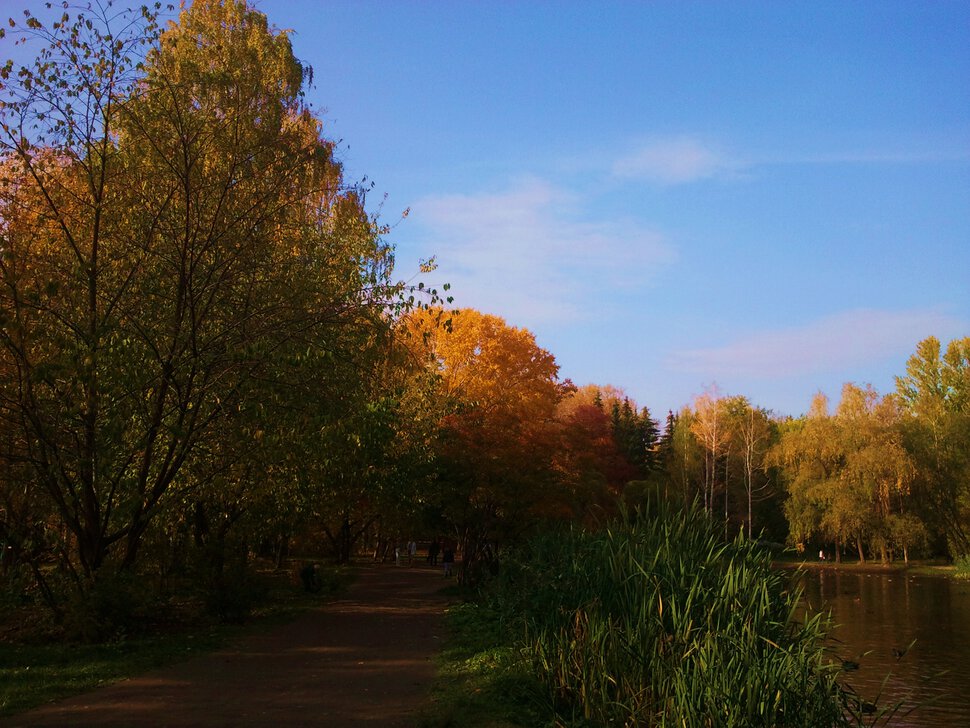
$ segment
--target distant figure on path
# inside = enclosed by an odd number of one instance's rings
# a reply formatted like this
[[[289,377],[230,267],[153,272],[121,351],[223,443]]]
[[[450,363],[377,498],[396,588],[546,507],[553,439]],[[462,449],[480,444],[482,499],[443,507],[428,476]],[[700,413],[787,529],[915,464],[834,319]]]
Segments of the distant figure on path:
[[[454,553],[452,549],[449,545],[446,545],[443,552],[442,559],[445,577],[450,577],[452,573],[452,567],[454,563]]]
[[[820,561],[824,561],[826,560],[825,553],[823,549],[819,549],[819,559]]]
[[[416,553],[417,549],[417,545],[415,541],[411,540],[408,544],[408,563],[409,567],[412,566]]]
[[[435,538],[429,546],[427,560],[432,566],[436,566],[438,562],[438,556],[440,549],[440,545],[436,536]]]

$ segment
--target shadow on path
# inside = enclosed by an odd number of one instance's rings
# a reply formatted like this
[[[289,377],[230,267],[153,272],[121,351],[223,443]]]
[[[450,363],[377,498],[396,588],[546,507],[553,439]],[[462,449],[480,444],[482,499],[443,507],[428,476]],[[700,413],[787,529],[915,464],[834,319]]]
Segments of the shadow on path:
[[[39,708],[1,722],[2,726],[97,726],[107,728],[138,726],[383,726],[410,726],[409,716],[424,704],[434,672],[432,659],[440,645],[445,598],[437,593],[444,584],[438,569],[363,566],[356,581],[342,599],[308,613],[289,624],[258,635],[249,636],[232,647]]]

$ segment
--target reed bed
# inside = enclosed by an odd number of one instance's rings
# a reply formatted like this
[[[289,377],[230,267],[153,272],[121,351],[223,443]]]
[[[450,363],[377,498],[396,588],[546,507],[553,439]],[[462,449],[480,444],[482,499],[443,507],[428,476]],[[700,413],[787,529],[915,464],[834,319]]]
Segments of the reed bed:
[[[699,508],[679,509],[658,505],[594,533],[573,527],[538,536],[506,562],[493,592],[496,604],[547,693],[547,697],[562,724],[625,726],[845,726],[845,697],[836,680],[838,669],[828,657],[823,642],[828,625],[822,614],[806,615],[799,605],[800,593],[787,576],[770,569],[770,555],[742,537],[726,545],[718,537],[717,528]]]

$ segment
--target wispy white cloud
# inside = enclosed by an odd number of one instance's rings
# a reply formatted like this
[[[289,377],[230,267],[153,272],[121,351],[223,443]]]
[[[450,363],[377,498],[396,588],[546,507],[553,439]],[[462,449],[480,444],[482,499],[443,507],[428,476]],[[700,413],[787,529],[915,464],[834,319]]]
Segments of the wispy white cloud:
[[[918,341],[934,333],[941,337],[956,335],[962,330],[964,322],[936,310],[897,311],[859,309],[828,316],[802,326],[756,333],[721,346],[680,351],[672,355],[667,362],[672,369],[691,371],[707,377],[782,379],[814,373],[845,370],[912,352]]]
[[[782,151],[741,154],[726,151],[719,146],[694,135],[679,135],[667,137],[655,137],[635,146],[628,152],[613,161],[610,171],[612,177],[623,180],[637,180],[665,186],[674,186],[709,179],[744,179],[764,168],[783,166],[866,165],[910,165],[948,163],[962,163],[970,161],[970,147],[949,144],[941,148],[894,148],[874,149],[861,147],[853,150],[817,151],[796,149]]]
[[[712,145],[692,136],[678,136],[649,140],[615,161],[612,167],[612,173],[616,178],[644,180],[663,185],[678,185],[731,173],[739,167],[738,163],[730,159]]]
[[[589,219],[581,198],[536,178],[525,178],[502,192],[477,195],[456,194],[427,197],[412,207],[413,220],[425,231],[425,248],[435,253],[440,267],[434,278],[451,282],[457,305],[470,306],[506,316],[513,323],[527,325],[538,323],[574,321],[596,315],[607,303],[609,292],[619,289],[635,289],[649,282],[659,270],[674,258],[674,251],[661,234],[631,220]]]

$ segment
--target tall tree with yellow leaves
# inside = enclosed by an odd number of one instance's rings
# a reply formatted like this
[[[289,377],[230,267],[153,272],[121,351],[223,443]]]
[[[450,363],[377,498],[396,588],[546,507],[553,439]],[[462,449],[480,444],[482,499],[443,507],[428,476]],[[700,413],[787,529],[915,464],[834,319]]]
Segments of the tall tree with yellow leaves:
[[[294,58],[287,34],[270,27],[265,16],[240,0],[197,0],[162,32],[151,10],[120,16],[102,4],[46,25],[28,14],[23,36],[43,45],[35,64],[16,73],[5,67],[0,135],[2,250],[0,262],[0,413],[10,446],[4,453],[42,497],[54,526],[44,534],[82,588],[108,564],[124,569],[135,565],[146,530],[169,501],[184,501],[222,465],[253,449],[287,378],[305,383],[310,362],[316,366],[315,384],[327,392],[355,386],[342,365],[374,342],[373,330],[388,327],[387,308],[400,289],[389,281],[392,255],[357,191],[344,185],[340,166],[302,96],[309,71]],[[251,433],[248,441],[220,439],[220,432]],[[198,454],[222,450],[219,464]]]

